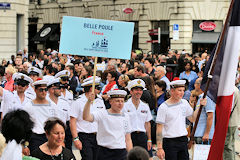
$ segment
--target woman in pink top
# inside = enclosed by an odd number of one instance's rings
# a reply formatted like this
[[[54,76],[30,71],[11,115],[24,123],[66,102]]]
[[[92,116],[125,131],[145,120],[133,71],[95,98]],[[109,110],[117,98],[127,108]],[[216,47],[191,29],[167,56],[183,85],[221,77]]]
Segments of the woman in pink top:
[[[9,65],[5,70],[5,77],[7,81],[5,84],[5,87],[3,87],[7,90],[11,91],[11,92],[15,89],[13,87],[14,83],[14,79],[13,81],[12,76],[16,71],[16,70],[13,66]]]

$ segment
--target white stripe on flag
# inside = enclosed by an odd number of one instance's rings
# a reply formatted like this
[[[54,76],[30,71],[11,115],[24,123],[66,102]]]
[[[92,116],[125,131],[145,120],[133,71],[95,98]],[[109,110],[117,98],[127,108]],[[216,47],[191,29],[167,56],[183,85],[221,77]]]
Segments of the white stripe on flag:
[[[234,91],[235,81],[236,74],[238,61],[238,57],[240,50],[240,26],[230,26],[229,29],[226,44],[225,51],[222,64],[222,68],[219,82],[218,95],[219,96],[225,96],[232,95]]]

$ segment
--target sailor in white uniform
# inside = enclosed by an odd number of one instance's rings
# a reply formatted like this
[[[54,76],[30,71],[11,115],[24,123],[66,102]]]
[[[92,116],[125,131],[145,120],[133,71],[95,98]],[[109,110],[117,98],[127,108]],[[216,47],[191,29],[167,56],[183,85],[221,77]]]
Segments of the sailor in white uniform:
[[[191,122],[195,121],[199,108],[194,111],[187,101],[182,98],[184,94],[186,80],[177,80],[170,82],[170,98],[160,105],[159,109],[158,109],[156,121],[157,125],[156,137],[157,141],[157,155],[160,159],[173,160],[188,160],[189,158],[187,143],[188,143],[187,133],[186,126],[186,118],[188,118]],[[200,103],[204,106],[206,105],[206,99],[201,99]]]
[[[63,99],[67,101],[70,107],[71,107],[73,100],[73,94],[68,90],[69,86],[69,80],[70,72],[68,70],[64,70],[59,72],[55,75],[55,78],[60,78],[61,86],[61,92],[62,92],[60,97],[59,98],[59,99]],[[67,121],[66,125],[65,142],[66,147],[71,150],[72,144],[72,135],[70,130],[69,121]]]
[[[33,84],[36,95],[36,99],[33,100],[25,104],[24,109],[24,110],[28,112],[35,125],[34,124],[33,132],[29,144],[29,148],[31,152],[33,151],[42,144],[46,142],[47,140],[44,129],[44,124],[48,118],[54,117],[58,117],[58,116],[60,113],[59,109],[56,106],[46,99],[47,90],[47,85],[48,81],[40,80],[37,81],[33,83]]]
[[[69,84],[69,80],[70,72],[68,70],[64,70],[59,72],[55,75],[55,78],[60,78],[60,81],[62,85],[62,90],[61,90],[62,92],[61,97],[67,100],[70,106],[71,106],[73,99],[73,94],[68,90]]]
[[[38,81],[36,80],[42,76],[42,71],[39,69],[35,67],[32,67],[28,68],[28,76],[34,81],[32,82]],[[30,94],[33,100],[34,99],[36,98],[36,94],[34,90],[34,87],[31,85],[29,85],[28,90],[27,88],[26,92],[29,96]]]
[[[1,87],[0,88],[0,95],[2,99],[1,109],[2,115],[1,120],[5,115],[5,114],[13,110],[22,109],[23,109],[23,106],[28,102],[32,100],[32,97],[25,93],[29,85],[29,84],[33,82],[31,78],[24,74],[20,73],[16,73],[13,77],[14,79],[16,91],[12,92],[9,91]]]
[[[74,101],[73,102],[70,112],[70,126],[74,143],[75,147],[80,150],[82,160],[96,160],[97,158],[97,153],[98,147],[96,139],[97,128],[98,130],[97,122],[90,122],[83,120],[83,111],[84,107],[88,100],[89,95],[93,92],[92,91],[93,77],[88,77],[90,78],[85,79],[83,84],[82,82],[82,84],[85,93],[80,96],[79,98]],[[95,85],[95,98],[93,102],[94,103],[91,103],[90,113],[97,111],[105,110],[105,106],[102,97],[97,95],[100,89],[99,85],[101,79],[97,77],[96,76]]]
[[[98,126],[97,135],[97,142],[99,146],[98,156],[97,159],[100,160],[125,160],[127,155],[127,151],[129,151],[132,147],[132,143],[130,134],[131,130],[131,126],[128,114],[123,114],[122,109],[124,105],[124,97],[126,96],[127,92],[123,90],[115,90],[107,92],[107,93],[110,98],[109,100],[111,107],[110,109],[98,111],[91,113],[90,110],[91,103],[93,103],[95,98],[95,94],[93,93],[90,94],[87,102],[84,108],[83,115],[83,119],[90,122],[97,122]]]
[[[133,146],[140,146],[144,148],[148,151],[150,157],[153,157],[151,148],[152,147],[151,132],[151,125],[150,121],[152,120],[152,117],[150,109],[147,103],[142,102],[140,99],[142,95],[145,88],[145,82],[140,79],[136,79],[129,82],[127,87],[130,92],[131,96],[132,96],[124,105],[123,111],[129,114],[131,124],[132,128],[131,138],[133,143]]]
[[[53,104],[57,106],[60,110],[61,111],[59,117],[66,125],[66,122],[70,120],[69,111],[70,107],[67,101],[59,96],[61,96],[61,89],[60,84],[61,86],[60,79],[61,78],[54,78],[50,80],[47,85],[48,90],[48,94],[46,98],[48,100]]]
[[[65,124],[69,124],[70,117],[69,114],[70,106],[67,100],[62,97],[61,96],[61,85],[60,78],[54,78],[53,80],[49,80],[51,81],[47,84],[48,88],[48,92],[47,99],[53,104],[57,106],[60,110],[60,117],[59,117]],[[65,139],[65,147],[71,150],[72,148],[72,137],[70,136],[66,136]],[[70,131],[68,127],[65,132],[69,134]]]

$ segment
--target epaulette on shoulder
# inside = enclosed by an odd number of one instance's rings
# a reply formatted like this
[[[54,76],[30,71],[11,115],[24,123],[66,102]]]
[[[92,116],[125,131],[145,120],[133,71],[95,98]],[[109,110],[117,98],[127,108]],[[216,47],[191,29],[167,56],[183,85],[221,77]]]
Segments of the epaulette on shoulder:
[[[60,99],[67,102],[68,101],[64,98],[62,97],[58,98]]]
[[[34,95],[34,94],[30,92],[25,92],[28,94]]]
[[[75,101],[81,98],[83,96],[81,95],[78,96],[73,98],[73,101]]]

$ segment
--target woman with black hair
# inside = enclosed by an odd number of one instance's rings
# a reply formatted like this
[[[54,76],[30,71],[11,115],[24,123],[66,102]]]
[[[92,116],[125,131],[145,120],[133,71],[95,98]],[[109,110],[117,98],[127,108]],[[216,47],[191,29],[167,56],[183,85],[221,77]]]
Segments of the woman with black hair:
[[[187,79],[188,81],[189,82],[194,79],[198,77],[196,73],[197,72],[192,71],[192,65],[191,61],[187,61],[186,63],[185,61],[185,71],[184,71],[181,73],[179,78],[182,80],[183,79]]]
[[[30,116],[26,111],[20,110],[16,110],[11,112],[10,112],[5,115],[2,122],[2,131],[1,131],[6,140],[7,145],[0,159],[3,160],[22,160],[22,150],[23,149],[21,144],[23,144],[24,148],[28,146],[28,142],[30,137],[32,133],[32,129],[34,124],[32,120],[31,121]]]
[[[166,100],[167,100],[166,92],[166,88],[167,86],[165,81],[161,80],[157,80],[155,83],[155,87],[157,100],[157,108]]]

